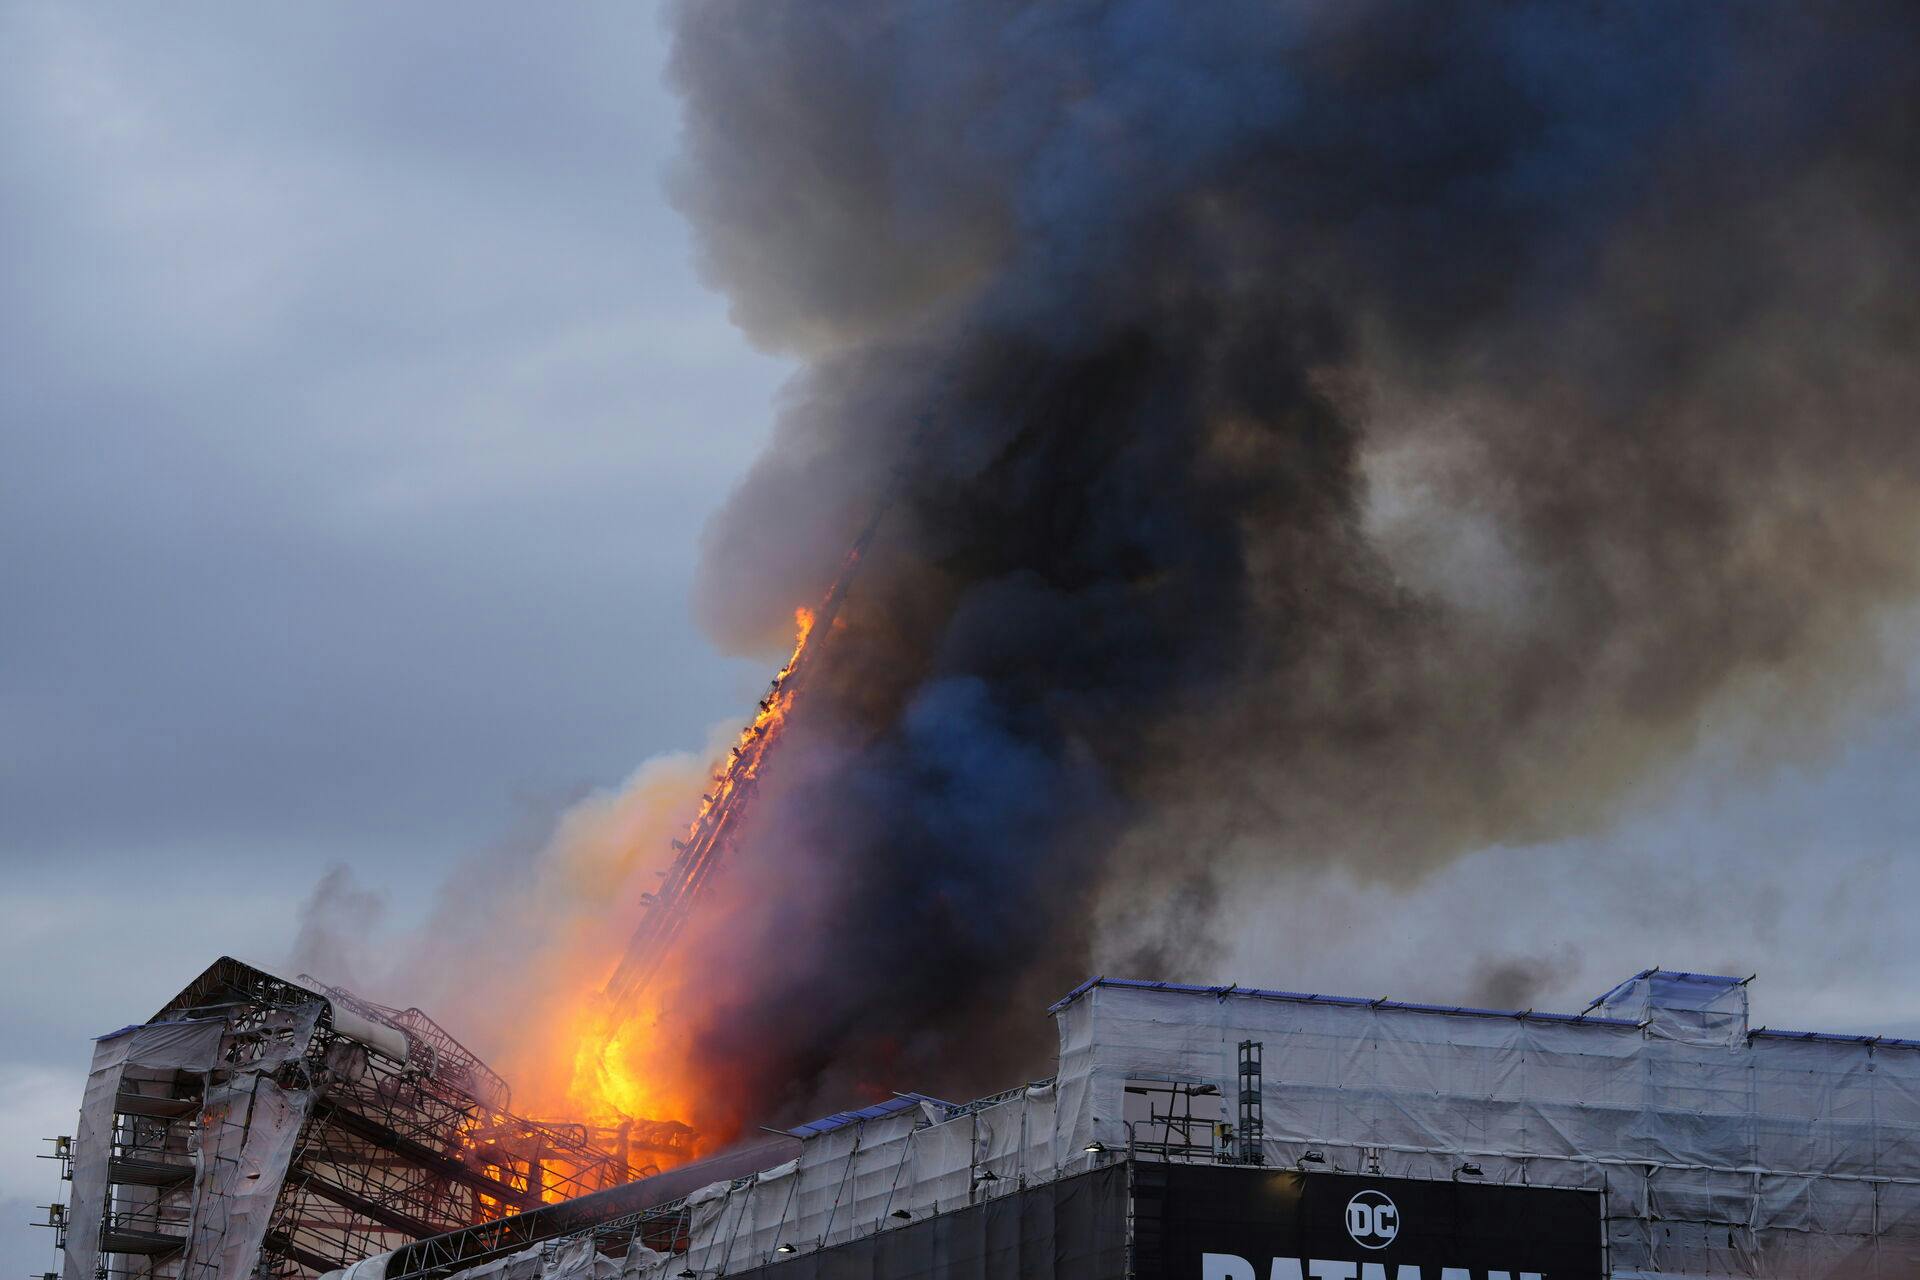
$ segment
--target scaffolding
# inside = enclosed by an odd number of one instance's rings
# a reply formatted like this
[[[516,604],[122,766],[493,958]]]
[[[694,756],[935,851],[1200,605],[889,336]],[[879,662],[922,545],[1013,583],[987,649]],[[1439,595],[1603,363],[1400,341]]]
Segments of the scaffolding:
[[[1239,1046],[1238,1086],[1239,1090],[1239,1126],[1235,1151],[1240,1164],[1263,1165],[1264,1128],[1262,1106],[1262,1074],[1263,1042],[1243,1039]]]
[[[1133,1112],[1135,1100],[1146,1109],[1144,1115],[1132,1113],[1126,1125],[1128,1150],[1141,1158],[1163,1160],[1207,1160],[1221,1157],[1227,1149],[1224,1143],[1228,1135],[1217,1114],[1221,1091],[1215,1084],[1198,1081],[1131,1079],[1124,1086],[1128,1109]]]
[[[223,957],[145,1023],[98,1041],[80,1132],[72,1148],[76,1188],[69,1223],[67,1280],[225,1280],[242,1276],[298,1280],[410,1242],[616,1186],[685,1158],[692,1134],[681,1125],[628,1125],[611,1130],[536,1121],[511,1113],[506,1083],[419,1010],[393,1010],[305,978],[293,980]]]

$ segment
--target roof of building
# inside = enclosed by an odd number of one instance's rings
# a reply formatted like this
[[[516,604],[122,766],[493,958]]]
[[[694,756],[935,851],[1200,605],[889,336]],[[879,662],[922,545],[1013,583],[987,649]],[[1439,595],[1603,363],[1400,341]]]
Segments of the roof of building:
[[[1375,999],[1246,987],[1235,984],[1219,986],[1109,978],[1103,976],[1088,979],[1050,1007],[1048,1012],[1057,1012],[1098,986],[1213,996],[1220,999],[1245,998],[1340,1006],[1359,1007],[1460,1016],[1564,1022],[1631,1027],[1639,1025],[1631,1020],[1528,1010],[1502,1010],[1463,1006],[1449,1006],[1392,1000],[1384,997]]]
[[[1097,977],[1089,978],[1049,1007],[1049,1013],[1057,1013],[1097,987],[1158,991],[1190,995],[1207,995],[1218,999],[1239,998],[1378,1009],[1450,1016],[1564,1023],[1604,1027],[1634,1028],[1641,1025],[1637,1020],[1596,1015],[1590,1011],[1608,1002],[1635,981],[1658,977],[1672,982],[1709,987],[1739,987],[1752,980],[1715,975],[1663,970],[1657,967],[1638,973],[1590,1004],[1586,1013],[1563,1013],[1456,1006],[1245,987],[1237,984],[1210,985]],[[1748,1037],[1881,1047],[1920,1049],[1920,1040],[1874,1035],[1792,1031],[1759,1027],[1748,1032]]]

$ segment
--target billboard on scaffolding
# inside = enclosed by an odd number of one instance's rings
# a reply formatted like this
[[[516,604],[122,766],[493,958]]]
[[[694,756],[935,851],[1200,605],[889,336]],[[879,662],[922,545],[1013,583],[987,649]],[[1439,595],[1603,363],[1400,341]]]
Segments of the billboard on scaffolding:
[[[1307,1280],[1314,1277],[1392,1277],[1396,1280],[1604,1280],[1602,1198],[1593,1192],[1367,1176],[1178,1165],[1141,1165],[1136,1204],[1140,1280]]]

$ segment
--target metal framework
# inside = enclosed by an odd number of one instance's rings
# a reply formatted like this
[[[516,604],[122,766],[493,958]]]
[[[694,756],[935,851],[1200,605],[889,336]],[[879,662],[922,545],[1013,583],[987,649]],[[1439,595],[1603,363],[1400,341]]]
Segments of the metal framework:
[[[1199,1161],[1215,1159],[1223,1149],[1217,1142],[1219,1127],[1216,1117],[1194,1114],[1195,1098],[1218,1100],[1221,1091],[1213,1084],[1193,1081],[1133,1079],[1124,1084],[1124,1093],[1143,1099],[1149,1114],[1128,1124],[1130,1151],[1143,1157],[1162,1160]]]
[[[100,1228],[104,1275],[187,1280],[216,1273],[218,1259],[189,1255],[197,1170],[220,1146],[205,1140],[215,1126],[251,1125],[251,1110],[208,1103],[209,1080],[233,1081],[254,1072],[306,1105],[252,1275],[283,1280],[311,1276],[407,1243],[612,1187],[658,1171],[648,1155],[684,1160],[692,1133],[677,1124],[625,1125],[615,1130],[539,1122],[512,1114],[505,1082],[418,1009],[389,1010],[336,988],[287,980],[223,957],[156,1015],[155,1022],[220,1022],[219,1062],[204,1070],[128,1068],[113,1102],[107,1200]],[[347,1011],[405,1033],[405,1058],[396,1058],[340,1029]]]
[[[1239,1125],[1236,1148],[1239,1163],[1257,1165],[1264,1163],[1263,1142],[1262,1090],[1263,1042],[1246,1040],[1239,1043],[1238,1085],[1239,1097]]]

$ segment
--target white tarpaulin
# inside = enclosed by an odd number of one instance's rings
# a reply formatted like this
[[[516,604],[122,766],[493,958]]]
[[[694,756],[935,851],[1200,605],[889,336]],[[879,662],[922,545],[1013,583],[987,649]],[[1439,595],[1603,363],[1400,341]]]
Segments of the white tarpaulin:
[[[74,1187],[63,1270],[64,1280],[92,1280],[100,1260],[103,1227],[177,1237],[186,1244],[183,1254],[209,1280],[250,1277],[294,1146],[311,1102],[311,1090],[283,1090],[268,1074],[282,1063],[305,1052],[322,1005],[317,1001],[307,1008],[270,1011],[248,1035],[251,1052],[243,1070],[230,1061],[231,1029],[224,1017],[160,1021],[116,1032],[98,1041],[75,1137]],[[169,1187],[113,1180],[111,1162],[121,1155],[142,1174],[177,1164],[182,1181]],[[153,1106],[184,1105],[188,1110],[168,1126]]]
[[[1470,1161],[1481,1180],[1604,1191],[1615,1276],[1770,1277],[1779,1280],[1909,1280],[1920,1275],[1920,1045],[1748,1032],[1744,983],[1650,972],[1609,992],[1592,1018],[1540,1017],[1239,991],[1098,982],[1057,1008],[1062,1044],[1062,1149],[1075,1150],[1092,1140],[1125,1150],[1124,1089],[1130,1078],[1178,1079],[1233,1088],[1242,1041],[1261,1045],[1264,1152],[1268,1164],[1292,1167],[1313,1151],[1325,1161],[1300,1167],[1446,1179]]]
[[[165,1092],[162,1086],[176,1074],[202,1075],[217,1062],[225,1028],[221,1019],[160,1022],[126,1029],[101,1038],[96,1044],[75,1137],[74,1181],[69,1211],[71,1225],[62,1268],[66,1280],[92,1280],[99,1262],[102,1225],[123,1220],[129,1227],[169,1234],[173,1224],[157,1220],[161,1194],[151,1186],[113,1186],[109,1179],[110,1160],[116,1152],[116,1100],[122,1093]],[[196,1158],[192,1151],[134,1153],[164,1163],[185,1163]]]
[[[1618,1280],[1720,1278],[1910,1280],[1920,1275],[1920,1045],[1748,1032],[1745,983],[1650,970],[1607,993],[1587,1018],[1462,1010],[1229,989],[1096,982],[1056,1007],[1062,1055],[1057,1080],[948,1114],[927,1106],[810,1128],[800,1160],[752,1179],[705,1188],[692,1212],[692,1247],[685,1259],[661,1260],[655,1272],[732,1273],[847,1240],[1084,1169],[1103,1156],[1084,1149],[1096,1141],[1117,1157],[1130,1145],[1125,1095],[1129,1081],[1189,1082],[1237,1100],[1240,1044],[1261,1046],[1263,1154],[1268,1165],[1448,1180],[1470,1165],[1479,1181],[1602,1191],[1611,1266]]]
[[[286,1090],[258,1071],[237,1075],[229,1084],[208,1087],[203,1110],[200,1169],[195,1189],[192,1241],[187,1255],[211,1267],[210,1275],[237,1280],[248,1275],[258,1257],[285,1174],[314,1096],[311,1090]]]
[[[97,1040],[75,1134],[72,1190],[69,1199],[69,1230],[63,1265],[64,1280],[92,1280],[99,1260],[99,1236],[108,1194],[108,1163],[111,1152],[115,1097],[128,1054],[134,1043],[136,1029],[130,1028]]]
[[[700,1274],[735,1272],[779,1260],[781,1245],[808,1252],[1052,1180],[1061,1170],[1057,1155],[1057,1088],[1049,1081],[952,1113],[929,1102],[855,1120],[828,1131],[810,1134],[799,1160],[734,1183],[714,1184],[691,1197],[691,1246],[684,1260],[660,1265],[662,1275],[689,1268]],[[1074,1171],[1087,1167],[1083,1156]]]

